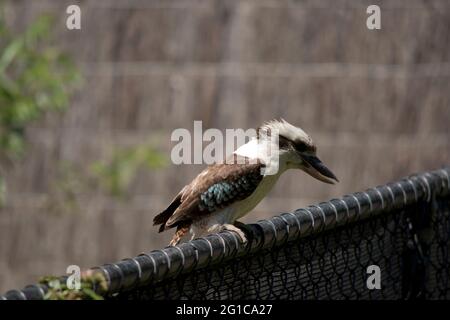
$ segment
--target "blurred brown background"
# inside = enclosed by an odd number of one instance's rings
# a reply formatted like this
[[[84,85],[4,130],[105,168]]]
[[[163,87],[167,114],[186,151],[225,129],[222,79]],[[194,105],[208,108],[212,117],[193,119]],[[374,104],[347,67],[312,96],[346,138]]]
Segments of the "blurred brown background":
[[[23,28],[35,17],[48,11],[57,18],[57,41],[77,62],[85,81],[65,113],[50,114],[27,130],[28,144],[26,157],[7,171],[8,195],[6,206],[0,211],[0,291],[23,286],[46,274],[63,274],[70,263],[85,268],[113,261],[165,246],[172,233],[158,234],[152,224],[152,217],[167,205],[176,192],[203,168],[198,165],[176,166],[170,163],[162,169],[140,171],[128,190],[130,198],[120,201],[102,193],[78,192],[74,195],[81,204],[76,210],[60,212],[48,205],[59,195],[53,183],[60,178],[58,169],[63,162],[70,162],[83,171],[94,161],[108,156],[115,148],[139,144],[151,139],[169,158],[171,148],[170,133],[177,128],[193,129],[193,120],[202,120],[204,128],[253,128],[274,117],[282,117],[306,130],[318,144],[319,155],[341,180],[337,186],[324,185],[301,172],[288,172],[271,193],[244,221],[249,222],[387,182],[418,171],[438,168],[450,162],[450,1],[393,0],[389,1],[297,1],[275,0],[235,1],[179,0],[167,1],[145,0],[94,0],[88,1],[44,0],[4,1],[8,20],[17,29]],[[66,6],[79,3],[82,11],[82,31],[70,31],[65,28]],[[374,32],[366,28],[366,7],[377,3],[381,8],[382,29]]]

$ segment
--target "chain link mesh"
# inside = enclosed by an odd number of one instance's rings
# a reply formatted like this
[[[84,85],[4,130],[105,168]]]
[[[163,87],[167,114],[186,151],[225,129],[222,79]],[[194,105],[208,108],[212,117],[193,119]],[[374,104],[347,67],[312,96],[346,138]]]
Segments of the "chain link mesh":
[[[410,177],[397,182],[381,186],[285,214],[249,226],[252,231],[251,242],[244,246],[240,244],[233,232],[215,234],[173,247],[157,250],[115,263],[102,266],[97,269],[107,279],[108,287],[105,297],[109,299],[161,300],[180,299],[188,300],[261,299],[418,299],[450,299],[450,238],[450,167]],[[4,299],[41,299],[46,291],[45,287],[34,285],[21,290],[12,290],[0,297]],[[380,267],[380,289],[369,289],[368,282],[373,271],[368,270],[369,266]]]
[[[269,248],[258,253],[238,258],[214,267],[206,268],[176,278],[119,295],[121,299],[185,299],[189,300],[216,299],[367,299],[396,299],[418,297],[433,299],[447,299],[450,294],[449,278],[450,266],[449,254],[450,214],[450,203],[448,199],[439,199],[429,204],[421,203],[394,211],[389,214],[345,225],[318,235],[309,236],[281,247]],[[381,273],[381,289],[369,290],[367,284],[368,275],[367,267],[371,265],[379,266]],[[433,207],[433,218],[430,225],[418,230],[412,230],[408,227],[418,214],[429,211]],[[416,231],[432,235],[429,244],[415,242]],[[423,264],[428,265],[427,274],[423,274]],[[423,252],[422,257],[418,245]]]

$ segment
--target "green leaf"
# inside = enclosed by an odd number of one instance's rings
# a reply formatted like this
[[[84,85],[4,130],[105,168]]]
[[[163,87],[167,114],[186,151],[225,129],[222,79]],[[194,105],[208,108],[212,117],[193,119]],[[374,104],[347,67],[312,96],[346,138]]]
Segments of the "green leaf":
[[[83,288],[83,290],[82,290],[84,295],[92,299],[93,300],[104,300],[104,298],[93,291],[92,289],[88,288]]]
[[[23,38],[19,38],[17,39],[16,39],[6,47],[3,51],[3,53],[0,58],[0,73],[4,73],[9,64],[10,64],[17,55],[23,48],[24,44],[24,42]]]
[[[3,11],[0,6],[0,136],[0,157],[17,158],[24,153],[26,128],[34,121],[44,116],[46,112],[65,110],[76,87],[76,83],[81,77],[70,57],[66,55],[57,47],[51,44],[52,28],[55,19],[47,15],[40,16],[22,32],[18,33],[11,30],[6,24],[3,18]]]

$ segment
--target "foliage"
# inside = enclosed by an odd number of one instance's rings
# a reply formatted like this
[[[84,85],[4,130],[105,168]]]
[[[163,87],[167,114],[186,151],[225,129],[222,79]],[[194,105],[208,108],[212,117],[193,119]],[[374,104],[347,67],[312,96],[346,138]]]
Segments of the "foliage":
[[[0,16],[0,146],[0,151],[2,155],[15,159],[23,153],[25,129],[29,123],[41,117],[48,111],[62,110],[67,106],[70,94],[79,79],[79,75],[70,59],[58,49],[50,44],[50,32],[53,20],[48,16],[41,16],[22,33],[17,34],[6,26],[3,16]]]
[[[51,28],[54,20],[48,16],[42,16],[29,26],[22,32],[16,32],[7,26],[3,13],[0,7],[0,160],[6,160],[10,162],[18,159],[23,155],[25,147],[25,129],[31,122],[40,118],[47,112],[64,110],[68,104],[69,98],[81,78],[70,59],[56,47],[51,44]],[[2,176],[0,174],[0,206],[4,200],[6,186]]]
[[[94,176],[100,184],[100,186],[113,196],[118,197],[123,197],[132,180],[137,176],[139,169],[144,168],[158,168],[162,167],[166,164],[166,160],[164,156],[149,145],[144,144],[136,146],[120,149],[118,149],[108,161],[99,161],[93,164],[91,170]]]
[[[40,279],[39,283],[48,287],[48,290],[44,298],[46,300],[103,300],[102,292],[103,293],[107,291],[107,280],[102,273],[89,271],[82,274],[80,280],[81,288],[78,290],[68,288],[65,278],[54,276],[47,276]]]
[[[24,154],[26,138],[25,132],[28,125],[50,111],[62,111],[66,109],[71,95],[79,82],[80,76],[70,59],[60,50],[52,44],[51,29],[53,22],[52,18],[48,16],[42,16],[22,32],[16,32],[7,26],[3,16],[0,12],[0,161],[5,160],[13,161],[18,159]],[[151,168],[158,168],[165,164],[165,158],[152,147],[146,144],[117,150],[109,159],[98,161],[92,164],[88,172],[83,168],[77,168],[75,164],[63,162],[58,170],[59,179],[53,182],[54,200],[50,204],[57,212],[78,207],[77,195],[85,191],[92,192],[103,190],[113,196],[123,198],[128,187],[138,174],[140,169]],[[4,200],[6,184],[4,179],[0,173],[0,207]]]
[[[143,170],[161,168],[167,164],[167,160],[163,154],[150,144],[145,143],[129,147],[123,148],[119,148],[110,156],[105,159],[96,161],[89,166],[89,170],[86,170],[84,166],[68,161],[62,161],[57,168],[57,178],[53,180],[50,186],[50,190],[51,196],[47,203],[47,211],[54,213],[74,212],[83,207],[79,196],[85,194],[94,195],[100,193],[104,193],[119,200],[127,200],[127,192],[131,184]]]

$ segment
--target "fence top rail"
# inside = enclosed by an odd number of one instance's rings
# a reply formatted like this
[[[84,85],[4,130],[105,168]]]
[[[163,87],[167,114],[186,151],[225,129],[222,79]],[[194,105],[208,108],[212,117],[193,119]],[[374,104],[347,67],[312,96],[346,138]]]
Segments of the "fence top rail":
[[[140,254],[133,258],[128,258],[116,263],[107,264],[93,268],[89,271],[100,272],[107,282],[107,288],[102,290],[103,295],[109,295],[131,290],[137,287],[156,283],[185,274],[245,255],[280,246],[303,237],[377,215],[390,212],[424,201],[430,202],[435,196],[445,196],[450,194],[450,165],[439,170],[426,172],[410,176],[395,182],[346,195],[338,199],[334,199],[287,213],[283,213],[270,219],[262,220],[248,226],[252,234],[250,241],[243,245],[235,233],[227,231],[197,239],[175,246]],[[48,289],[47,285],[38,284],[28,286],[21,290],[10,290],[4,296],[0,295],[0,300],[18,300],[43,299]]]

